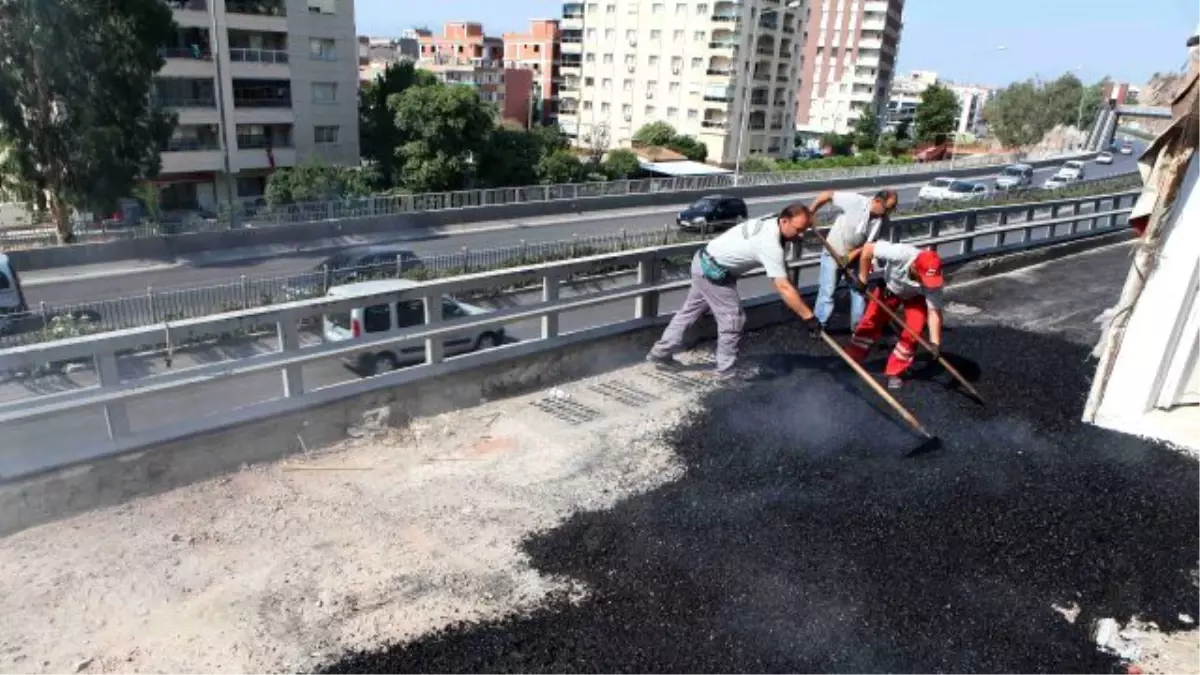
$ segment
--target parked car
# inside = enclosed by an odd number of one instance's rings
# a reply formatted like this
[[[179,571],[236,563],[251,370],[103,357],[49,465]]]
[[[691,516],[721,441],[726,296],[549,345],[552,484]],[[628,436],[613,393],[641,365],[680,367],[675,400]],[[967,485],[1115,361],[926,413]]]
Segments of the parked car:
[[[954,181],[946,190],[942,200],[953,201],[966,201],[986,198],[990,193],[990,189],[984,184],[966,181]]]
[[[945,192],[956,179],[948,177],[938,177],[933,179],[921,187],[918,193],[918,201],[937,201],[941,199],[945,196]]]
[[[1119,150],[1120,154],[1127,155],[1131,155],[1133,152],[1133,147],[1132,143],[1127,141],[1121,145]]]
[[[365,281],[374,278],[389,277],[394,278],[404,271],[423,268],[425,263],[414,252],[401,244],[382,244],[348,248],[321,261],[309,272],[290,281],[284,288],[284,295],[289,300],[294,300],[317,297],[333,286]]]
[[[748,218],[747,207],[743,199],[734,196],[718,195],[710,195],[702,198],[681,211],[677,217],[678,226],[684,230],[704,232],[712,232],[730,227]]]
[[[1052,190],[1058,189],[1066,187],[1074,181],[1068,177],[1060,174],[1055,174],[1047,179],[1042,185],[1043,189]]]
[[[1085,166],[1084,162],[1077,160],[1070,160],[1065,162],[1059,169],[1057,174],[1065,177],[1069,180],[1082,180],[1085,176]]]
[[[1015,164],[1006,167],[1002,170],[996,179],[995,184],[995,188],[1002,191],[1030,187],[1032,184],[1034,172],[1032,166],[1025,164]]]
[[[1111,165],[1114,160],[1112,153],[1107,151],[1099,153],[1095,159],[1096,164],[1100,164]]]
[[[400,335],[425,324],[424,302],[419,299],[403,299],[352,309],[348,311],[328,314],[323,318],[323,336],[327,342],[340,342],[367,337],[378,337],[388,334]],[[343,358],[343,364],[358,375],[365,377],[421,363],[425,360],[425,347],[422,341],[398,347],[391,344]],[[463,329],[443,337],[444,355],[451,356],[501,345],[507,340],[503,327],[491,327],[484,329]],[[331,298],[345,298],[408,290],[419,286],[420,282],[404,279],[368,281],[331,287],[326,295]],[[487,313],[491,311],[444,295],[442,299],[442,319],[447,322]]]

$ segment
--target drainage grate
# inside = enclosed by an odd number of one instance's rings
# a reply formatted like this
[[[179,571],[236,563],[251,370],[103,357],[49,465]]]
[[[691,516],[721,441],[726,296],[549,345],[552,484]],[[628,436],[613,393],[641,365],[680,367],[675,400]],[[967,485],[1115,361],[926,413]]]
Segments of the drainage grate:
[[[542,411],[571,425],[577,425],[592,421],[604,415],[601,411],[568,399],[556,398],[546,398],[530,403],[535,407]]]
[[[698,378],[691,377],[678,373],[657,370],[645,373],[645,375],[674,390],[684,392],[689,392],[708,387],[711,383]]]
[[[635,386],[622,381],[610,381],[590,385],[589,389],[605,397],[626,405],[634,407],[643,406],[653,401],[659,400],[659,397]]]

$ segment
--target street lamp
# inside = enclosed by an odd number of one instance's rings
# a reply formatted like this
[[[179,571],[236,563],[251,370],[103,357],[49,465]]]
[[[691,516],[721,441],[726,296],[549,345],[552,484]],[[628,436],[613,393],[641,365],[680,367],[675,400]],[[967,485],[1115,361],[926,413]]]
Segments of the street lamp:
[[[739,135],[735,163],[734,185],[737,186],[740,181],[740,169],[743,153],[743,145],[748,123],[751,83],[747,80],[741,106]],[[749,43],[750,59],[750,64],[757,64],[757,40],[759,36],[760,23],[765,16],[780,12],[779,8],[763,10],[753,22],[752,30]],[[785,4],[784,9],[798,9],[802,4],[800,0],[791,0]],[[753,68],[747,76],[753,77]]]

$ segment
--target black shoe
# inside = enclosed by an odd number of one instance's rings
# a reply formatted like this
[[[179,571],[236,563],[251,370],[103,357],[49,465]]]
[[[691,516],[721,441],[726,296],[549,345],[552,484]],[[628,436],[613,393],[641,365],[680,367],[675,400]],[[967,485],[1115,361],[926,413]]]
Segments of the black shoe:
[[[672,356],[661,356],[651,353],[647,355],[645,360],[660,369],[667,370],[679,370],[683,365]]]

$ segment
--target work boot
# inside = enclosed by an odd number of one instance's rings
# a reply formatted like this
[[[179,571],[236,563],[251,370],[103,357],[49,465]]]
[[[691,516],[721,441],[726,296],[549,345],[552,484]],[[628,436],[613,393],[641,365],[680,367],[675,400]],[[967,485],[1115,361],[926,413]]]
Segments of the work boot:
[[[898,376],[893,375],[886,377],[886,383],[887,389],[895,391],[903,388],[903,380]]]
[[[682,364],[671,355],[661,356],[651,352],[646,357],[646,361],[663,370],[678,370]]]

